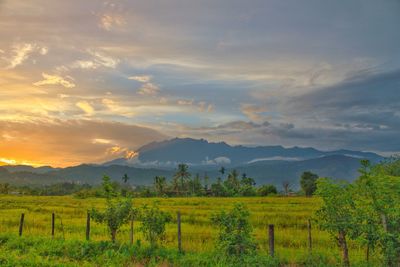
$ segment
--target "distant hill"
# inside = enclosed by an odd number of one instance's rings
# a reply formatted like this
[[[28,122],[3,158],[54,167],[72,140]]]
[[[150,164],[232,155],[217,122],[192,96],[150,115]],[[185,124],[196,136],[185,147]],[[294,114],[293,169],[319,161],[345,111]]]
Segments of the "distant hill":
[[[217,143],[209,142],[203,139],[198,140],[189,138],[177,138],[159,142],[153,142],[142,147],[138,151],[138,157],[126,159],[122,158],[116,159],[112,161],[104,163],[105,166],[118,165],[164,168],[173,168],[180,163],[186,163],[193,166],[202,166],[209,167],[212,165],[229,166],[229,167],[242,165],[260,161],[278,160],[291,161],[297,161],[334,155],[340,155],[360,159],[368,159],[373,162],[377,162],[383,158],[376,153],[346,150],[328,151],[322,151],[308,147],[295,147],[287,148],[280,146],[260,146],[256,147],[236,146],[231,146],[223,142]]]
[[[319,158],[296,161],[284,161],[280,160],[268,161],[261,161],[235,167],[240,173],[246,173],[248,177],[253,177],[258,185],[263,184],[270,183],[280,187],[283,181],[289,181],[293,189],[298,188],[300,175],[305,171],[311,171],[316,173],[321,176],[331,177],[336,179],[353,180],[358,176],[357,170],[360,166],[359,159],[346,156],[337,155],[333,155]],[[61,182],[73,182],[95,184],[99,184],[103,175],[108,175],[114,180],[121,181],[121,178],[126,172],[131,179],[129,183],[135,185],[150,185],[156,175],[166,176],[169,181],[173,174],[173,170],[142,168],[114,165],[109,166],[89,165],[80,165],[78,166],[65,168],[56,170],[41,174],[28,172],[9,172],[4,167],[0,167],[0,182],[8,182],[12,184],[23,185],[39,185],[56,183]],[[203,167],[191,167],[190,172],[194,175],[198,172],[202,177],[206,172],[210,178],[210,181],[214,181],[220,174],[216,166],[211,166],[207,169]],[[229,172],[233,167],[226,170]]]
[[[34,167],[26,165],[4,165],[6,166],[1,166],[6,169],[10,172],[12,173],[19,172],[28,172],[42,174],[55,170],[57,169],[50,166],[48,166]]]
[[[229,170],[236,169],[241,173],[245,173],[256,180],[257,184],[271,183],[280,186],[284,180],[290,182],[293,188],[297,188],[301,173],[305,171],[311,171],[323,176],[347,180],[352,180],[357,177],[361,159],[368,159],[376,163],[384,158],[374,153],[347,150],[327,151],[322,151],[312,148],[303,148],[299,147],[287,148],[280,146],[261,146],[257,147],[231,146],[225,143],[211,143],[203,139],[199,140],[184,138],[185,139],[175,138],[175,139],[159,142],[154,142],[144,146],[138,150],[138,156],[131,158],[119,158],[101,165],[89,164],[83,164],[78,166],[63,168],[42,167],[36,168],[22,165],[14,166],[0,166],[0,183],[5,182],[21,185],[39,185],[63,182],[73,182],[95,184],[99,184],[104,174],[119,182],[125,173],[131,178],[129,183],[135,185],[151,185],[155,176],[164,176],[170,180],[178,163],[187,163],[190,167],[190,172],[194,175],[198,172],[202,177],[206,172],[212,181],[219,176],[218,170],[222,165]]]
[[[299,178],[304,171],[311,171],[317,174],[321,177],[330,177],[336,179],[351,181],[355,179],[359,176],[358,171],[360,167],[360,160],[355,158],[339,155],[328,156],[319,158],[300,161],[276,161],[258,162],[243,166],[237,168],[240,173],[245,173],[250,177],[254,177],[257,183],[260,184],[270,183],[280,187],[283,181],[289,182],[293,186],[298,189],[299,183]]]
[[[84,164],[78,166],[54,169],[44,173],[39,173],[24,171],[17,171],[11,167],[13,171],[9,171],[4,166],[0,168],[0,183],[8,183],[18,185],[43,185],[64,182],[70,182],[94,184],[100,184],[104,175],[110,176],[113,180],[120,181],[123,175],[126,174],[130,177],[129,183],[133,185],[148,185],[152,183],[155,176],[160,175],[169,177],[172,176],[172,171],[152,169],[144,169],[125,166],[120,166],[116,165],[110,166],[90,165]]]

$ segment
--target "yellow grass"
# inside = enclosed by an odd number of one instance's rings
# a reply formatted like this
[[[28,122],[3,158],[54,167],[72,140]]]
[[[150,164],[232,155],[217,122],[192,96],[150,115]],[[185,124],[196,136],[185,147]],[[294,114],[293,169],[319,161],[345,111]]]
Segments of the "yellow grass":
[[[291,197],[248,197],[246,198],[142,198],[134,199],[134,205],[138,207],[145,203],[150,204],[155,201],[159,202],[160,208],[171,213],[176,219],[176,212],[181,210],[182,218],[182,242],[184,251],[210,251],[214,249],[214,244],[217,233],[217,229],[210,222],[210,217],[213,213],[231,208],[234,203],[243,202],[251,211],[251,222],[254,228],[254,235],[259,244],[260,253],[268,253],[268,224],[275,224],[276,255],[281,259],[290,262],[295,262],[308,253],[307,234],[307,220],[313,216],[314,211],[319,208],[320,202],[319,198]],[[17,233],[21,213],[25,213],[25,223],[23,235],[32,236],[51,236],[51,213],[56,212],[56,238],[75,239],[85,240],[86,211],[93,207],[100,208],[104,207],[104,200],[92,198],[88,199],[79,199],[69,196],[60,197],[16,196],[0,196],[0,233]],[[339,251],[335,243],[326,232],[313,228],[313,241],[314,253],[319,253],[335,261],[339,256]],[[104,225],[92,223],[91,234],[91,240],[106,240],[110,238]],[[176,221],[168,225],[166,239],[164,243],[165,247],[177,247]],[[358,243],[350,242],[350,254],[352,258],[362,260],[364,248],[360,247]],[[119,242],[129,242],[129,230],[128,225],[122,228],[117,237]],[[143,238],[136,230],[135,240],[139,239],[143,242]],[[141,223],[135,221],[135,228]]]

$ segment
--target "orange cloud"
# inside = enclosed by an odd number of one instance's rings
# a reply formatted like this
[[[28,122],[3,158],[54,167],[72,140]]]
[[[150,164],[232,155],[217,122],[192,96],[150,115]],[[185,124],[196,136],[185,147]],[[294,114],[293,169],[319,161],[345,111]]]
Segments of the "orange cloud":
[[[144,144],[156,140],[164,140],[166,136],[152,129],[134,125],[115,122],[111,122],[91,120],[55,120],[51,122],[47,121],[21,122],[0,121],[0,162],[13,164],[28,163],[35,165],[67,166],[85,163],[101,162],[119,157],[132,156],[132,152]],[[14,138],[5,138],[10,135]],[[111,148],[114,153],[109,153]]]

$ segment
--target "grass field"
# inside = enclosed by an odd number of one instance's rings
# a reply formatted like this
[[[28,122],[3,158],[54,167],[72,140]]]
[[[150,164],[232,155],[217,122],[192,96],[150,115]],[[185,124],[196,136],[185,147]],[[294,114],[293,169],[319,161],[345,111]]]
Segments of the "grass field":
[[[217,231],[210,222],[210,215],[218,211],[229,209],[235,202],[243,202],[249,208],[255,237],[258,242],[260,255],[268,255],[268,224],[275,224],[275,244],[276,256],[278,260],[286,265],[296,266],[303,265],[309,255],[307,240],[307,220],[312,217],[320,202],[318,198],[292,197],[252,197],[250,198],[158,198],[134,199],[135,206],[158,201],[161,209],[170,212],[176,219],[176,212],[181,210],[182,218],[182,247],[188,253],[208,253],[213,251]],[[63,197],[11,196],[0,196],[0,233],[14,235],[18,233],[20,214],[25,213],[24,237],[37,237],[51,239],[51,213],[55,211],[56,219],[55,240],[63,239],[67,241],[80,240],[85,240],[86,211],[93,207],[102,208],[104,204],[104,199],[77,199],[70,196]],[[317,255],[333,266],[340,263],[339,251],[335,242],[328,234],[313,227],[313,255]],[[365,248],[361,247],[358,243],[350,242],[350,256],[352,263],[363,266]],[[176,222],[174,221],[168,225],[166,240],[164,244],[165,249],[175,250],[177,247]],[[104,225],[92,223],[91,240],[98,241],[110,239]],[[129,243],[129,229],[127,224],[118,234],[117,239],[119,243]],[[372,262],[374,266],[379,266],[378,256],[373,253]],[[140,239],[142,244],[146,245],[141,235],[135,231],[135,240]],[[0,241],[0,252],[6,253],[6,248],[2,246]],[[135,222],[135,227],[139,226],[139,222]]]

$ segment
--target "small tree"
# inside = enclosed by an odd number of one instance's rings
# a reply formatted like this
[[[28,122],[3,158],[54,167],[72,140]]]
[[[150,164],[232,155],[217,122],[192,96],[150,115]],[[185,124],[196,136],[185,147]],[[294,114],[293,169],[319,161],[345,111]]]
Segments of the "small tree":
[[[91,216],[95,222],[107,224],[109,232],[111,236],[111,241],[115,242],[117,233],[119,229],[123,224],[127,223],[133,214],[134,210],[132,204],[132,200],[129,198],[121,198],[117,191],[113,187],[108,176],[104,176],[102,186],[106,199],[106,210],[102,212],[94,208],[90,212]]]
[[[173,177],[173,182],[172,180],[174,190],[175,190],[178,195],[180,195],[183,191],[187,191],[188,182],[190,179],[191,175],[188,170],[188,166],[189,165],[181,163],[183,164],[179,164],[176,172]]]
[[[251,254],[255,252],[257,246],[252,236],[252,228],[250,224],[249,219],[250,214],[247,208],[241,203],[236,203],[232,210],[228,212],[222,210],[220,213],[212,215],[211,222],[219,226],[219,234],[218,238],[217,243],[218,248],[226,255],[239,257],[247,254]]]
[[[123,183],[127,183],[129,181],[130,177],[125,173],[123,177],[122,176],[122,180],[125,182]]]
[[[309,197],[313,195],[317,188],[316,184],[317,178],[318,180],[318,175],[313,173],[309,171],[305,171],[301,176],[300,183],[301,187],[305,193],[306,196]]]
[[[203,192],[203,188],[201,182],[200,175],[197,173],[195,177],[190,182],[190,186],[192,193],[192,195],[201,196]]]
[[[144,204],[139,213],[139,218],[142,222],[141,227],[140,225],[139,231],[142,232],[145,238],[150,244],[153,248],[157,246],[158,241],[164,238],[165,234],[165,227],[166,223],[170,222],[172,218],[170,214],[162,211],[159,208],[156,204],[152,204],[154,205],[150,207]]]
[[[221,177],[218,177],[216,183],[211,184],[211,190],[213,195],[216,196],[226,196],[227,194],[226,189],[222,181]]]
[[[290,183],[287,181],[283,181],[282,183],[282,187],[284,191],[284,193],[287,197],[289,195]]]
[[[229,196],[234,196],[238,194],[240,190],[240,181],[238,178],[239,174],[236,170],[232,170],[228,175],[227,179],[224,182],[225,188],[227,189]]]
[[[167,186],[166,182],[166,178],[163,176],[155,176],[154,180],[154,184],[155,190],[159,196],[162,196],[164,193]]]
[[[342,255],[343,263],[346,267],[350,265],[347,242],[347,236],[349,235],[354,238],[357,234],[357,229],[359,229],[354,218],[355,203],[352,198],[353,190],[352,185],[345,183],[335,183],[331,180],[327,178],[322,178],[317,180],[317,189],[316,193],[323,199],[322,207],[316,212],[317,221],[321,228],[329,232],[337,240],[339,245],[342,250]]]
[[[255,187],[254,187],[256,183],[254,179],[250,177],[246,177],[248,176],[244,173],[242,176],[240,183],[240,195],[245,196],[252,196],[256,195]]]
[[[204,182],[204,190],[206,193],[207,195],[207,192],[209,188],[208,189],[209,176],[207,174],[206,172],[203,178]]]
[[[268,185],[262,185],[262,186],[258,188],[258,195],[263,196],[267,196],[273,194],[277,194],[277,189],[274,185],[270,185],[266,184]]]

